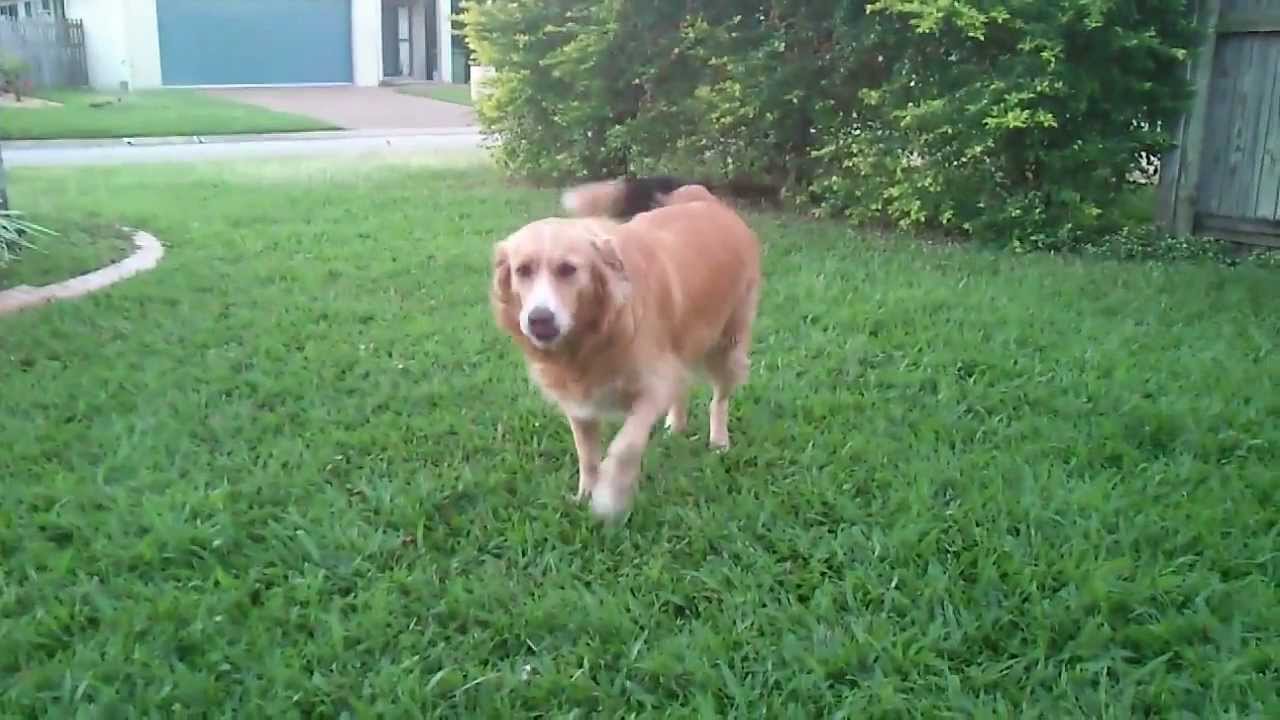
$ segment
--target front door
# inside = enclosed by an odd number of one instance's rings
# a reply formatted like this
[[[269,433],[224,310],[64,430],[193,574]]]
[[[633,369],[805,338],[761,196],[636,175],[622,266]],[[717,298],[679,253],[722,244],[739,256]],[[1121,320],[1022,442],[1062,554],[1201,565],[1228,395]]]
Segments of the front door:
[[[407,78],[412,76],[412,59],[411,10],[409,2],[403,1],[384,1],[382,22],[383,36],[383,76],[389,78]]]
[[[397,8],[397,35],[400,77],[408,77],[412,76],[412,57],[410,11],[408,4],[399,4]]]

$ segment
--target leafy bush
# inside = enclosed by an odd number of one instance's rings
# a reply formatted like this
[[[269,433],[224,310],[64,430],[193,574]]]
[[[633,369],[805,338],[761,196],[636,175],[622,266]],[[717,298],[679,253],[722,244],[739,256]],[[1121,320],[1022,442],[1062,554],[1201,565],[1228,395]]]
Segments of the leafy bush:
[[[853,10],[779,0],[776,13],[744,11],[745,3],[626,3],[619,0],[500,0],[466,5],[463,27],[480,62],[495,67],[492,93],[477,105],[477,115],[487,131],[502,138],[497,158],[512,172],[541,180],[687,167],[739,174],[800,175],[814,140],[810,132],[816,112],[832,112],[834,102],[815,108],[818,97],[855,98],[838,80],[854,78],[857,68],[842,62],[850,48],[830,41],[833,26],[845,33],[852,21],[834,25],[838,17],[861,16],[860,3],[851,3]]]
[[[1127,175],[1168,146],[1163,126],[1191,95],[1182,65],[1197,39],[1183,0],[892,0],[810,3],[797,0],[658,3],[576,0],[491,0],[467,5],[465,31],[481,63],[495,67],[494,90],[476,109],[487,132],[500,137],[499,161],[511,172],[546,181],[658,169],[764,175],[783,181],[825,214],[997,240],[1022,248],[1064,249],[1117,230],[1124,224],[1110,212]]]
[[[1007,240],[1017,248],[1061,249],[1118,228],[1109,212],[1141,158],[1164,151],[1167,141],[1159,122],[1174,116],[1191,95],[1180,69],[1194,38],[1183,0],[1060,0],[1056,2],[923,2],[912,0],[881,0],[869,8],[879,19],[879,47],[895,70],[886,81],[862,92],[859,124],[829,128],[819,154],[830,159],[828,179],[821,185],[823,205],[858,217],[881,213],[901,225],[933,225],[966,234]]]
[[[11,210],[0,210],[0,270],[18,259],[22,252],[38,248],[37,244],[30,237],[36,235],[53,236],[57,234],[53,231],[21,218],[22,212]]]

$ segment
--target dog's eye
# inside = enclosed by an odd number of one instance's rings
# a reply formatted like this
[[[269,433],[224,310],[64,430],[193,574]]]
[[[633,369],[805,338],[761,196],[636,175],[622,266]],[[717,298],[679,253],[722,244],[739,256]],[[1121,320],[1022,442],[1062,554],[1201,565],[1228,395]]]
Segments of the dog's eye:
[[[568,278],[574,275],[577,269],[573,264],[565,262],[558,265],[556,269],[556,274],[562,278]]]
[[[531,276],[533,271],[532,266],[526,263],[518,265],[515,271],[517,276],[523,278],[527,278]]]

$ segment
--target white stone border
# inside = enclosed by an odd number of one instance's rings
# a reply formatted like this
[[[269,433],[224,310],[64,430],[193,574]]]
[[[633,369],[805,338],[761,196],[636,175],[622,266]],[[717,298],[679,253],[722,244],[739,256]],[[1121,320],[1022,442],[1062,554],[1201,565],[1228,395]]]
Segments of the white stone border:
[[[164,246],[150,233],[129,228],[121,228],[130,232],[136,249],[130,256],[110,265],[64,281],[37,287],[22,285],[0,292],[0,316],[31,307],[58,300],[73,299],[104,288],[155,267],[164,254]]]

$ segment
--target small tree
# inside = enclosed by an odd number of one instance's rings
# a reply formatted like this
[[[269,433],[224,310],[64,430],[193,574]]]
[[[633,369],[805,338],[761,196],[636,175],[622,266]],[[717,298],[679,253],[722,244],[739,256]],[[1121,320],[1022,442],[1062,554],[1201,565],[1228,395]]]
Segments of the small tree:
[[[23,86],[27,79],[30,69],[29,64],[21,59],[13,56],[6,55],[0,58],[0,89],[13,94],[16,102],[21,102]]]
[[[10,210],[7,192],[7,176],[4,169],[2,153],[0,153],[0,269],[5,267],[16,260],[23,251],[39,248],[31,239],[33,235],[54,236],[55,232],[21,218],[21,213]]]

